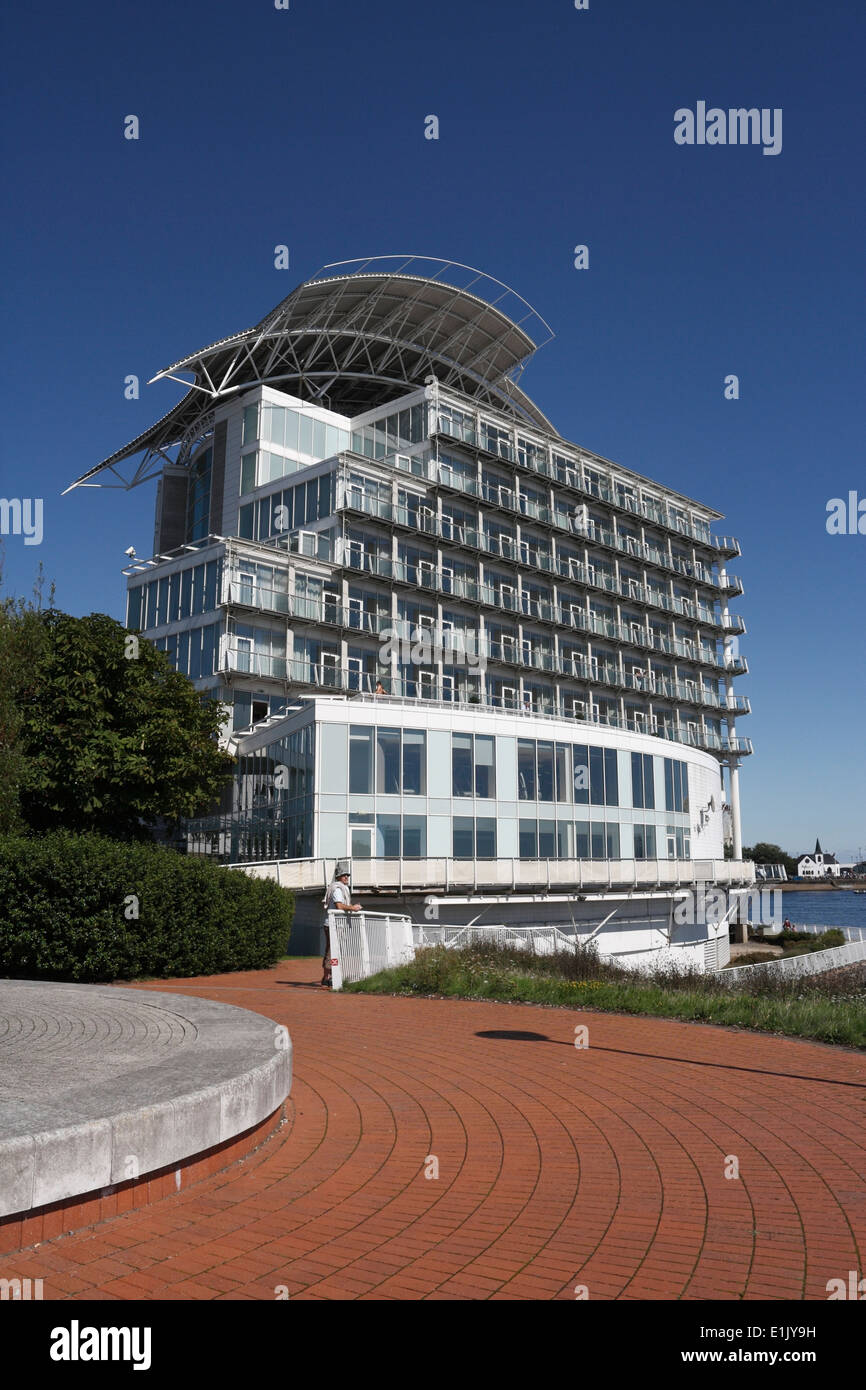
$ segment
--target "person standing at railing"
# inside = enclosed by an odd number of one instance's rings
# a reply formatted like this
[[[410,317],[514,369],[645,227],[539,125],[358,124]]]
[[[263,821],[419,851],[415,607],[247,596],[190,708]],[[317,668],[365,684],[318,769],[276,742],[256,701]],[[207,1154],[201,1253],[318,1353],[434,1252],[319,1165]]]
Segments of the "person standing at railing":
[[[321,983],[322,987],[332,987],[331,945],[329,919],[329,911],[358,912],[362,910],[360,904],[352,903],[349,885],[349,872],[335,873],[334,880],[326,892],[324,903],[325,912],[323,925],[325,940],[325,948],[322,962],[323,968],[323,977]]]

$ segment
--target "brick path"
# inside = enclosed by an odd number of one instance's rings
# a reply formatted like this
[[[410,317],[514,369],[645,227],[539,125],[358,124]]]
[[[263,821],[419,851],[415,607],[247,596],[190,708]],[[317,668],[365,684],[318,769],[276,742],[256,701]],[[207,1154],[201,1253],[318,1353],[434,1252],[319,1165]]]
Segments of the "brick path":
[[[724,1029],[517,1005],[331,995],[312,986],[319,968],[311,961],[292,961],[262,972],[141,987],[210,997],[260,1012],[288,1026],[295,1046],[295,1077],[287,1125],[244,1162],[147,1208],[4,1259],[19,1277],[43,1277],[45,1298],[164,1299],[273,1299],[279,1284],[295,1299],[573,1299],[580,1284],[592,1299],[827,1299],[826,1282],[862,1270],[866,1245],[866,1127],[862,1121],[866,1060],[851,1052]],[[589,1025],[589,1049],[573,1047],[576,1024]],[[740,1179],[724,1177],[728,1155],[739,1160]],[[530,1037],[483,1036],[495,1032],[529,1033]]]

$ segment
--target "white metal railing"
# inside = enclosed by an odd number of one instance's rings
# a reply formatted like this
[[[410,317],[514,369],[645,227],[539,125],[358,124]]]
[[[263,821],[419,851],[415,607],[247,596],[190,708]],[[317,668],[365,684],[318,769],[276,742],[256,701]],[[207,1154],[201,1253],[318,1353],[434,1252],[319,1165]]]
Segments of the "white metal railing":
[[[866,960],[866,941],[861,940],[819,951],[763,962],[729,968],[718,972],[718,978],[726,982],[748,979],[748,972],[765,970],[775,975],[798,977],[825,972],[846,965]]]
[[[736,887],[754,884],[754,867],[751,861],[717,860],[575,860],[502,858],[491,860],[458,860],[448,857],[428,857],[415,859],[354,859],[352,866],[353,891],[376,889],[421,892],[499,888],[503,891],[541,889],[567,895],[585,890],[594,892],[667,891],[673,888],[707,885]],[[240,862],[227,866],[277,881],[281,886],[298,891],[321,889],[331,881],[337,860],[321,856]]]
[[[576,934],[568,934],[555,925],[523,926],[506,924],[480,925],[439,926],[427,923],[412,926],[416,946],[428,946],[441,945],[449,949],[462,947],[477,942],[492,943],[497,945],[529,949],[539,955],[553,954],[558,950],[574,951],[580,941]]]
[[[327,913],[331,948],[332,989],[339,990],[346,984],[374,975],[385,969],[408,963],[414,955],[412,920],[407,916],[364,911],[356,912],[340,912],[331,910]]]

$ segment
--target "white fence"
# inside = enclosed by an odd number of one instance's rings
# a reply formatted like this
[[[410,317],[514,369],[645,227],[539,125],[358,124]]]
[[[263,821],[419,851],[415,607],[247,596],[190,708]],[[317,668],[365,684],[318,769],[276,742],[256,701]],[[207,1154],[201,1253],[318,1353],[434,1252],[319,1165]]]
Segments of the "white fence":
[[[414,956],[413,924],[408,916],[367,912],[342,912],[328,911],[333,990],[340,990],[344,985],[373,975],[385,969],[408,963]]]
[[[821,973],[866,959],[866,941],[855,941],[844,945],[806,954],[730,968],[718,972],[718,978],[726,982],[734,982],[747,977],[749,971],[764,970],[780,975],[795,977]]]
[[[411,962],[418,947],[442,945],[450,949],[481,941],[519,948],[527,948],[540,955],[575,949],[577,938],[562,931],[554,925],[524,927],[507,925],[485,925],[441,926],[413,923],[409,917],[360,911],[355,913],[330,911],[328,915],[331,948],[332,988],[338,991],[345,984],[369,977],[382,970]]]

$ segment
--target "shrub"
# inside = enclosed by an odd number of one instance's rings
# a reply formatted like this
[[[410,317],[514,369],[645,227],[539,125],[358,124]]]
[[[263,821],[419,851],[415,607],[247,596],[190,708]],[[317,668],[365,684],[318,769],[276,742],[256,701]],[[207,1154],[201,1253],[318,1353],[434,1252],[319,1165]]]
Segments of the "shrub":
[[[147,843],[116,841],[94,835],[57,832],[38,838],[0,837],[0,972],[10,976],[75,981],[100,981],[146,977],[188,976],[258,968],[272,964],[286,953],[294,910],[294,895],[270,882]]]

